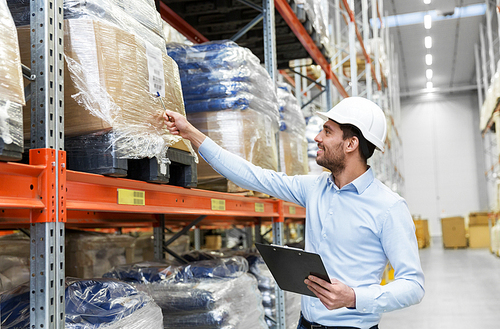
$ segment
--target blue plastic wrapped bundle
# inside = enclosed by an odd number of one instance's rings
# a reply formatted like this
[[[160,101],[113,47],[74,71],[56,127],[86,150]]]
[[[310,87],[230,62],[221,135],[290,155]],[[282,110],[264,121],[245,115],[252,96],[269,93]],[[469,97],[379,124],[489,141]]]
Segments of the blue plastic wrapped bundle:
[[[67,280],[65,296],[65,327],[71,329],[96,329],[100,328],[115,329],[159,329],[163,327],[161,310],[146,293],[139,291],[129,284],[109,279],[97,279],[95,280]],[[28,285],[22,285],[14,289],[0,294],[1,324],[1,329],[28,329],[30,324],[30,297]]]
[[[167,53],[178,63],[185,104],[186,115],[191,123],[224,148],[263,168],[277,170],[277,151],[275,135],[278,131],[279,117],[275,87],[267,71],[261,66],[258,58],[248,49],[239,46],[231,41],[205,43],[200,45],[188,46],[177,44],[167,44]],[[198,169],[198,187],[232,192],[241,191],[227,184],[223,178],[201,160]]]
[[[305,136],[306,128],[306,122],[299,104],[297,100],[291,91],[289,85],[285,84],[279,84],[277,90],[280,114],[280,158],[281,170],[285,172],[289,175],[305,175],[309,173],[308,164],[307,150],[308,144]]]
[[[248,274],[248,262],[242,257],[236,256],[234,257],[213,259],[194,262],[184,265],[170,265],[166,264],[162,267],[157,263],[142,263],[127,267],[122,265],[106,275],[123,279],[137,278],[136,287],[140,290],[148,292],[162,309],[164,317],[164,328],[267,328],[264,319],[264,313],[255,278]],[[150,282],[145,278],[150,277]]]

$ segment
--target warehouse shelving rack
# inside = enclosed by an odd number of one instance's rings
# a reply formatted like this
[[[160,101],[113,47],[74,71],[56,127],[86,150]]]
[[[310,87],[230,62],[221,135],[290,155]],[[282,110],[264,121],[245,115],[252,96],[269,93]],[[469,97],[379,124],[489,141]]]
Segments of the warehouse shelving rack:
[[[497,64],[500,59],[500,0],[485,0],[486,7],[485,16],[485,23],[480,25],[479,33],[480,41],[474,48],[476,71],[476,82],[478,93],[478,109],[481,116],[481,109],[486,98],[486,94],[494,82],[497,68]],[[490,209],[496,212],[500,211],[499,197],[500,169],[500,128],[497,123],[500,110],[500,106],[497,104],[495,109],[493,109],[491,115],[487,120],[486,127],[481,131],[483,142],[483,150],[485,165],[485,174],[487,185],[488,202]],[[493,29],[493,18],[496,17],[496,25],[497,29]]]
[[[305,217],[305,209],[294,204],[274,199],[266,199],[149,183],[72,171],[67,170],[64,148],[64,93],[63,0],[32,0],[31,5],[31,68],[28,74],[32,79],[31,88],[31,131],[30,164],[0,162],[0,228],[30,228],[30,327],[34,329],[47,329],[64,328],[65,318],[65,227],[102,227],[153,226],[155,238],[155,255],[160,258],[177,235],[168,241],[163,241],[164,225],[183,227],[177,234],[183,234],[192,227],[206,222],[216,226],[239,225],[259,225],[264,221],[273,222],[274,238],[282,242],[283,226],[285,219],[302,221]]]

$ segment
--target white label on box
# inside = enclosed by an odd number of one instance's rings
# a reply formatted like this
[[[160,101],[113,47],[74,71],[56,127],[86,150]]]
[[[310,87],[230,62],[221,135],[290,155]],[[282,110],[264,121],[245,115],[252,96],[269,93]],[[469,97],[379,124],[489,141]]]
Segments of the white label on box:
[[[165,97],[165,87],[164,74],[162,53],[161,50],[146,41],[146,52],[147,62],[149,77],[149,90],[151,94],[158,95],[158,93],[161,97]]]
[[[160,166],[160,172],[162,175],[166,175],[167,173],[167,167],[165,163],[161,163]]]

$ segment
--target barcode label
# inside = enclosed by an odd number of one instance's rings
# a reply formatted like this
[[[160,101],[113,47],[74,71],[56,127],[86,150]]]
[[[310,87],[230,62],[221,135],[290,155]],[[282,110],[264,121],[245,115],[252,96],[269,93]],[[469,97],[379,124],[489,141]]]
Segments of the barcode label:
[[[264,204],[262,203],[255,203],[255,212],[264,212]]]
[[[118,204],[125,205],[140,205],[144,206],[145,204],[145,193],[144,191],[140,191],[123,189],[117,189],[117,200]]]
[[[149,92],[155,95],[159,94],[161,97],[165,97],[165,83],[164,78],[163,59],[161,50],[154,46],[148,42],[146,42],[146,54],[147,62],[149,77]]]
[[[289,209],[289,213],[293,215],[296,214],[296,207],[292,206],[290,206]]]
[[[226,209],[225,204],[225,200],[219,199],[211,199],[211,209],[214,210],[220,210],[225,211]]]

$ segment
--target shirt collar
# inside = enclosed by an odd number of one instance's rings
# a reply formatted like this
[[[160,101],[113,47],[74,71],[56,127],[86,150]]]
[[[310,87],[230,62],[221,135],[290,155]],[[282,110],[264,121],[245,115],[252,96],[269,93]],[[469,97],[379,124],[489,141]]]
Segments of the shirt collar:
[[[342,190],[351,190],[355,189],[356,190],[358,194],[362,194],[374,180],[374,176],[371,167],[369,167],[364,173],[353,181],[342,188]],[[338,188],[333,181],[333,177],[331,174],[330,177],[330,181],[337,190]]]

